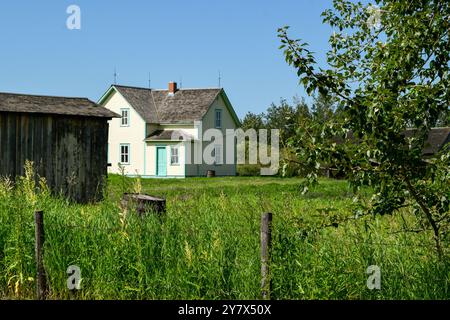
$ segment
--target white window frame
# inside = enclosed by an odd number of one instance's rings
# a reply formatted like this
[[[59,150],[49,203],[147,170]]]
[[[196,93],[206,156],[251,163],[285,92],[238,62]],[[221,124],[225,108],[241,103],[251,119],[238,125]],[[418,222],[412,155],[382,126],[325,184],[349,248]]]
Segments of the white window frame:
[[[180,165],[180,150],[179,146],[171,146],[170,149],[170,163],[172,166],[176,166]],[[176,155],[174,155],[174,151],[176,150]],[[176,161],[172,161],[174,160],[174,157],[176,157]]]
[[[215,128],[219,128],[218,129],[222,128],[222,109],[215,109],[215,115],[214,120],[215,124]],[[218,124],[219,121],[219,126]],[[219,114],[219,118],[218,116]]]
[[[130,125],[130,109],[128,108],[121,108],[120,110],[121,114],[119,115],[121,115],[120,122],[121,120],[120,125],[122,127],[129,127]],[[125,118],[123,114],[125,111],[127,116]],[[126,119],[126,123],[124,125],[124,119]]]
[[[130,160],[130,153],[131,148],[129,143],[123,143],[119,144],[119,163],[123,165],[130,165],[131,161]],[[126,156],[128,161],[126,162],[122,162],[122,156]],[[122,147],[127,147],[127,151],[126,153],[122,152]]]
[[[214,164],[217,165],[222,165],[223,163],[222,145],[214,145]],[[218,151],[219,149],[219,153]]]

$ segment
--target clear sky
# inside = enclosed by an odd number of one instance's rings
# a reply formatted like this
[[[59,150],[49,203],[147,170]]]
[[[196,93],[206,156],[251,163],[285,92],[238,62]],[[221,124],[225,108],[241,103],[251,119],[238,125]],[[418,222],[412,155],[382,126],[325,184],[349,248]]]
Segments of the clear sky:
[[[278,102],[281,97],[291,99],[294,95],[305,96],[293,69],[285,63],[277,35],[277,28],[290,24],[294,38],[302,37],[319,55],[323,63],[328,38],[332,31],[329,26],[323,25],[320,13],[331,6],[331,1],[321,0],[176,0],[166,1],[46,0],[34,1],[17,0],[0,2],[0,91],[65,96],[82,96],[97,101],[113,82],[113,73],[116,66],[119,84],[147,87],[150,71],[152,88],[166,88],[169,81],[182,81],[184,88],[217,87],[219,69],[222,75],[222,84],[241,119],[247,111],[262,112],[273,102]],[[81,30],[69,30],[66,26],[67,17],[66,8],[72,4],[78,5],[81,10]]]

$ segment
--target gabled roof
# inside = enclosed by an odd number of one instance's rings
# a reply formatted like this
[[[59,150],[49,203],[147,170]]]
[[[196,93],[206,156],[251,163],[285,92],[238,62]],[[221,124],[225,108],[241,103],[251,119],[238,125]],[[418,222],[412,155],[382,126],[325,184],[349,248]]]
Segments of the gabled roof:
[[[444,146],[448,143],[450,143],[450,127],[435,127],[430,130],[427,137],[422,150],[422,156],[431,156],[441,151]],[[403,131],[402,135],[407,138],[410,138],[415,136],[418,130],[414,128],[410,128]],[[347,135],[347,139],[356,143],[360,141],[357,137],[356,138],[351,130]],[[334,137],[333,141],[339,144],[343,143],[343,139],[340,137]]]
[[[120,93],[123,97],[139,114],[147,123],[170,124],[183,124],[192,123],[195,121],[201,121],[216,98],[221,95],[229,108],[233,118],[238,124],[239,121],[225,94],[224,90],[220,88],[194,89],[178,89],[174,94],[170,94],[168,90],[159,90],[126,86],[118,85],[112,85],[106,94],[100,99],[99,104],[104,102],[114,90]]]
[[[219,94],[222,89],[182,89],[177,91],[172,95],[169,94],[168,90],[162,90],[152,91],[154,101],[158,111],[159,123],[188,123],[201,120],[208,110],[211,105]]]
[[[95,103],[86,98],[74,98],[34,95],[7,93],[0,93],[0,112],[32,113],[51,114],[77,116],[111,118],[120,116],[105,108],[99,106]]]
[[[445,144],[450,142],[450,127],[441,127],[437,128],[432,128],[429,133],[422,152],[423,155],[433,155],[440,151]],[[405,137],[412,137],[416,134],[417,130],[415,129],[407,129],[404,133]]]
[[[157,112],[152,94],[152,91],[148,89],[115,85],[110,88],[112,89],[116,89],[125,99],[136,111],[147,123],[158,123]]]

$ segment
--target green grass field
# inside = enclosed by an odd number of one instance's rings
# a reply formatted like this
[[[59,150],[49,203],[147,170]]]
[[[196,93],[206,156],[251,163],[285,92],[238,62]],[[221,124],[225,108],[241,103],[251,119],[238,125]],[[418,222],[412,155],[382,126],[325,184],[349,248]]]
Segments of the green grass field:
[[[355,205],[352,201],[354,196],[345,181],[322,180],[320,185],[304,196],[300,194],[299,179],[240,177],[142,180],[142,193],[167,197],[167,214],[160,219],[151,213],[143,219],[130,212],[123,212],[118,205],[122,192],[137,189],[136,180],[110,175],[106,201],[93,205],[76,205],[51,197],[46,190],[36,191],[31,179],[23,179],[17,187],[13,188],[3,181],[0,185],[0,297],[11,299],[33,299],[35,290],[34,233],[33,213],[35,209],[44,210],[46,239],[44,260],[52,299],[260,299],[260,218],[262,213],[270,211],[274,216],[271,272],[273,288],[271,297],[275,299],[450,299],[450,268],[436,258],[431,235],[422,233],[398,233],[403,227],[413,228],[416,222],[406,211],[396,216],[366,217],[340,222],[351,217]],[[81,290],[74,294],[68,293],[66,269],[72,264],[81,268]],[[369,290],[366,284],[368,276],[365,271],[369,265],[378,265],[381,271],[381,290]]]

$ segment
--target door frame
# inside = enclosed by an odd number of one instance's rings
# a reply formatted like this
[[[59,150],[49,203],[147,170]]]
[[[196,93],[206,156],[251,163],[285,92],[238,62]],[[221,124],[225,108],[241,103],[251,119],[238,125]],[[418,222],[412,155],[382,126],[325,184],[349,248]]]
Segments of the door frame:
[[[167,177],[167,146],[165,145],[156,145],[156,158],[155,165],[156,165],[155,169],[155,173],[157,177]],[[165,175],[160,175],[158,171],[158,166],[159,156],[158,149],[164,149],[166,153],[166,162],[165,166],[166,170]]]

